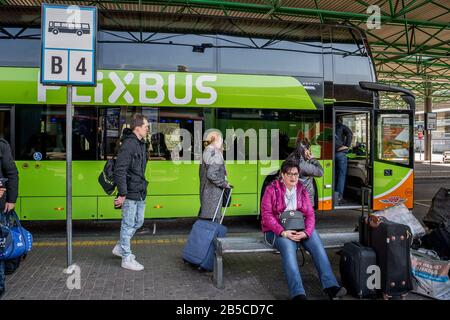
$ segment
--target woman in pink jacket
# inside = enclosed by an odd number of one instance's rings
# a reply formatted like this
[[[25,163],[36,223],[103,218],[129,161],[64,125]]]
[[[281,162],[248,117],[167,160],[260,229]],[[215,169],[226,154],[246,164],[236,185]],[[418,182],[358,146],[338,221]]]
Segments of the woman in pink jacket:
[[[315,229],[315,217],[308,193],[305,188],[299,180],[299,167],[294,161],[284,161],[281,167],[281,178],[272,182],[266,189],[261,203],[262,225],[262,230],[265,234],[265,238],[268,243],[278,249],[281,253],[283,269],[287,280],[291,298],[295,300],[306,300],[306,294],[303,286],[298,264],[297,259],[297,255],[298,245],[301,244],[311,255],[319,275],[322,286],[327,294],[332,299],[340,298],[346,294],[345,288],[340,287],[333,273],[330,263],[323,245],[318,233]],[[280,215],[286,210],[297,210],[303,213],[305,224],[305,231],[285,230],[280,221]]]

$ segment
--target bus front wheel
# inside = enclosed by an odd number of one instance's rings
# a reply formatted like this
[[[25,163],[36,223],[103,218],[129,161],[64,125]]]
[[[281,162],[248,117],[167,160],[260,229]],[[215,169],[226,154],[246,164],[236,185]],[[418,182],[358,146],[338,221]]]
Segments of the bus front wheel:
[[[82,36],[83,32],[80,30],[79,30],[75,33],[79,36]]]
[[[57,29],[53,29],[52,32],[55,36],[56,35],[59,33],[59,30]]]

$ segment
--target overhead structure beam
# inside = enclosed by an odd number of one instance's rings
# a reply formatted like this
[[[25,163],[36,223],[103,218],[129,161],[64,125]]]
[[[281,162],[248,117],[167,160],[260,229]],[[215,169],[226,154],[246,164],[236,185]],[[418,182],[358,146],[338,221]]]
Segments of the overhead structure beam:
[[[110,12],[117,10],[135,12],[140,11],[137,21],[141,36],[137,39],[131,34],[135,41],[146,42],[142,35],[144,20],[143,12],[147,11],[165,13],[169,7],[176,8],[177,13],[182,13],[194,15],[203,15],[202,9],[210,9],[209,15],[221,15],[231,18],[235,12],[243,12],[251,14],[262,14],[261,23],[269,19],[290,20],[290,17],[312,18],[323,23],[334,23],[351,25],[364,29],[369,39],[375,64],[379,74],[384,77],[402,72],[407,78],[415,77],[448,81],[450,76],[450,41],[446,35],[450,30],[450,9],[434,0],[352,0],[353,4],[359,7],[353,12],[343,5],[339,7],[340,11],[324,9],[324,4],[330,2],[322,0],[289,1],[275,0],[263,0],[257,1],[247,0],[98,0],[48,0],[51,2],[73,4],[90,4],[99,6],[104,17],[108,18]],[[365,23],[372,17],[365,10],[372,5],[378,5],[381,9],[381,29],[392,27],[383,32],[376,29],[369,30]],[[6,4],[4,0],[0,0],[0,6],[7,5],[18,0],[11,0]],[[429,9],[434,11],[431,18],[428,14],[422,14]],[[37,6],[34,2],[22,6]],[[122,29],[120,25],[117,20],[117,26]],[[240,29],[238,22],[235,27]],[[351,0],[344,3],[350,4]]]
[[[331,19],[345,20],[366,22],[371,16],[364,13],[360,13],[341,11],[334,11],[315,8],[310,8],[288,7],[280,5],[281,2],[273,2],[265,4],[246,3],[216,0],[142,0],[142,4],[160,5],[183,6],[214,9],[257,13],[266,14],[277,14],[301,16],[306,16],[321,17]],[[381,22],[389,24],[393,24],[404,25],[406,22],[408,25],[421,26],[432,28],[448,28],[450,24],[445,22],[410,19],[406,19],[395,16],[387,15],[382,13],[380,17]],[[118,1],[114,0],[98,0],[97,3],[131,3],[135,4],[139,2],[138,0],[122,0]],[[59,2],[68,2],[72,3],[79,2],[87,2],[82,0],[59,0]]]

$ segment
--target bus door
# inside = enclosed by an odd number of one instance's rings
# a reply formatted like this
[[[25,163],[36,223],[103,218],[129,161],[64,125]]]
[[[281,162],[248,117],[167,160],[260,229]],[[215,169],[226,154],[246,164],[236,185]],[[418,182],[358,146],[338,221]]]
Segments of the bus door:
[[[371,187],[371,147],[372,131],[370,130],[372,115],[372,110],[367,108],[356,108],[358,107],[347,108],[335,107],[334,112],[334,162],[334,177],[333,181],[334,199],[333,203],[335,209],[352,209],[361,207],[362,187]],[[349,147],[341,147],[336,144],[347,143]],[[338,129],[341,134],[341,138],[337,141]]]
[[[414,160],[414,146],[413,127],[415,104],[414,95],[409,91],[401,88],[375,83],[367,83],[361,82],[360,86],[364,89],[375,91],[375,107],[373,121],[373,164],[372,173],[373,177],[372,198],[372,207],[375,211],[384,209],[388,207],[403,203],[409,208],[413,208],[414,184],[413,168]]]
[[[13,120],[13,111],[11,107],[0,106],[0,138],[7,140],[10,144],[12,149],[13,147],[14,149],[14,141],[11,140],[14,138],[12,134],[13,130],[14,121]]]
[[[410,111],[390,110],[376,110],[374,119],[375,137],[374,144],[375,149],[373,169],[373,210],[381,210],[391,206],[403,203],[409,208],[413,208],[413,165],[414,161],[413,144],[413,118],[414,114]]]

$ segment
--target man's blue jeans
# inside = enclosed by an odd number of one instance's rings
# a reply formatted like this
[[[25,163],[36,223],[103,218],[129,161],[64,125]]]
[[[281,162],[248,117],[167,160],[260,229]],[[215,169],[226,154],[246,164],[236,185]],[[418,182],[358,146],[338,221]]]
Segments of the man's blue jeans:
[[[131,239],[135,233],[144,223],[145,201],[137,201],[126,199],[123,204],[122,211],[122,218],[120,234],[120,244],[122,251],[122,257],[125,258],[131,254]]]
[[[347,164],[348,160],[347,156],[347,152],[343,151],[339,152],[335,152],[336,173],[336,185],[335,191],[338,192],[340,197],[342,197],[344,192],[346,178],[347,172]]]
[[[297,252],[299,243],[295,242],[287,238],[280,237],[272,232],[265,232],[265,238],[268,243],[278,249],[281,253],[283,269],[287,280],[290,296],[292,298],[297,295],[305,293],[300,273],[297,257]],[[310,238],[306,240],[302,240],[300,243],[311,255],[320,279],[323,289],[324,289],[334,286],[339,286],[333,272],[327,255],[321,240],[317,231],[314,231]]]

